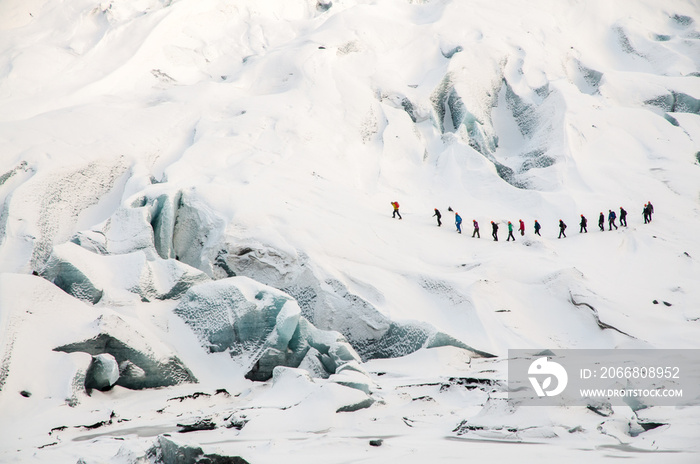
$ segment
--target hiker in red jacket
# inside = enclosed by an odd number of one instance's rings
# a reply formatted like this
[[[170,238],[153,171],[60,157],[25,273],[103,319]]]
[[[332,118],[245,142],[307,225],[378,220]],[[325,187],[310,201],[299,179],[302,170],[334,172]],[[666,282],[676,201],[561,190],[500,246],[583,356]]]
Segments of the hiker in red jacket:
[[[521,218],[519,221],[519,230],[521,234],[521,236],[524,236],[525,230],[525,224]]]

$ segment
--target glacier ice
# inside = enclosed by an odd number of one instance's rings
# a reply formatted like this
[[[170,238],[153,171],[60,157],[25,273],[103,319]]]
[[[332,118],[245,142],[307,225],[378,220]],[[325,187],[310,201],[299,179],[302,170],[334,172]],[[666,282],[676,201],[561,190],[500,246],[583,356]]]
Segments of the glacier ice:
[[[332,1],[328,0],[318,0],[316,4],[316,9],[320,12],[325,12],[329,10],[332,6],[333,5]]]
[[[219,251],[215,249],[225,228],[225,220],[203,203],[198,202],[195,196],[184,190],[180,195],[176,210],[172,232],[172,247],[176,259],[201,270],[211,276],[213,256]],[[160,222],[162,228],[167,215]]]
[[[104,247],[106,252],[110,254],[125,254],[140,250],[144,250],[150,257],[154,255],[153,251],[153,235],[149,223],[150,211],[146,208],[132,208],[120,207],[112,215],[104,224],[100,231],[104,238]]]
[[[296,300],[301,310],[300,330],[306,330],[307,324],[315,330],[339,331],[362,360],[403,356],[425,347],[451,345],[470,350],[476,355],[490,356],[438,331],[429,324],[409,321],[391,321],[366,299],[349,291],[346,285],[338,279],[320,277],[321,271],[313,268],[304,254],[293,255],[260,243],[249,242],[244,245],[227,245],[227,252],[220,255],[228,267],[239,276],[243,275],[269,286],[278,288]],[[328,365],[326,371],[333,372],[334,367],[327,353],[318,358],[308,354],[309,358],[304,361],[305,368],[315,372],[319,361]],[[268,352],[267,357],[275,356],[275,352]],[[374,297],[381,300],[382,296],[377,293]]]
[[[175,215],[177,207],[180,201],[181,194],[174,195],[162,194],[151,201],[151,218],[150,223],[153,231],[154,239],[154,245],[160,257],[164,259],[172,258],[176,257],[173,247],[172,237],[175,223]]]
[[[498,139],[492,127],[490,109],[495,106],[498,90],[495,86],[492,90],[493,100],[484,105],[469,101],[467,95],[462,95],[458,89],[460,77],[455,73],[448,73],[431,97],[437,125],[443,133],[448,132],[456,132],[462,127],[466,130],[467,138],[466,142],[477,151],[483,155],[487,156],[493,153],[498,145]]]
[[[352,388],[360,390],[370,395],[371,390],[374,385],[372,381],[365,371],[361,368],[357,362],[352,361],[345,364],[338,368],[335,374],[331,375],[329,378],[330,381]]]
[[[99,317],[95,325],[96,334],[84,340],[56,347],[54,351],[69,353],[82,352],[87,353],[95,357],[106,354],[114,358],[119,367],[120,373],[115,384],[130,389],[141,389],[175,385],[183,383],[193,383],[197,381],[195,377],[182,361],[165,347],[158,346],[155,341],[150,341],[131,325],[118,316],[110,315]],[[105,369],[113,367],[108,357],[103,356],[100,362],[105,361]],[[86,380],[86,387],[95,388],[91,386],[94,379]]]
[[[14,237],[16,246],[23,246],[28,242],[31,247],[30,265],[32,270],[40,270],[51,254],[54,243],[61,243],[69,238],[82,213],[97,203],[111,191],[118,189],[118,181],[123,178],[128,169],[126,160],[121,156],[108,162],[98,161],[67,168],[48,170],[48,174],[36,173],[14,189],[4,206],[7,215],[5,227],[13,227],[19,224],[26,224],[21,235]]]
[[[511,112],[520,132],[525,139],[530,139],[538,128],[540,123],[536,108],[533,104],[528,102],[515,92],[513,88],[505,78],[503,82],[505,90],[505,100],[508,108]]]
[[[407,321],[403,322],[398,321],[390,323],[389,327],[381,337],[375,340],[366,340],[357,348],[358,352],[367,357],[364,359],[372,359],[391,358],[404,356],[423,348],[430,348],[444,346],[453,346],[467,350],[480,357],[494,357],[495,355],[474,348],[444,333],[439,331],[429,324],[425,323]]]
[[[72,242],[68,242],[54,247],[53,251],[46,265],[41,271],[41,275],[69,294],[84,301],[96,304],[105,296],[107,301],[127,299],[137,295],[144,301],[174,299],[182,295],[188,288],[196,283],[210,280],[204,273],[187,265],[172,259],[165,260],[159,259],[149,260],[149,255],[143,249],[129,253],[114,255],[102,255],[94,253]]]
[[[114,356],[108,353],[101,353],[93,357],[90,365],[87,371],[85,381],[86,390],[95,389],[104,391],[114,386],[119,378],[119,366]]]
[[[671,18],[675,23],[682,27],[687,27],[693,24],[694,23],[694,19],[692,17],[684,15],[676,14],[674,14]]]
[[[700,114],[700,100],[681,92],[671,92],[646,101],[645,104],[661,108],[664,112],[679,113],[685,113]]]
[[[317,350],[311,346],[297,368],[307,371],[313,378],[328,378],[330,375],[325,368],[321,359],[323,355]]]
[[[321,377],[327,377],[348,360],[403,356],[421,348],[449,344],[469,349],[467,345],[437,331],[429,325],[410,322],[392,322],[365,299],[348,291],[347,287],[337,279],[318,279],[304,254],[293,254],[256,242],[240,242],[236,245],[215,243],[223,228],[221,219],[211,215],[193,199],[179,192],[137,199],[128,207],[121,208],[98,230],[84,232],[75,236],[73,242],[56,246],[42,275],[73,296],[92,303],[128,300],[130,294],[144,301],[179,298],[193,285],[210,280],[205,274],[184,263],[210,271],[213,277],[221,279],[210,286],[199,286],[182,301],[176,312],[188,322],[211,352],[229,351],[232,356],[253,355],[249,378],[268,379],[275,365],[300,366]],[[231,278],[242,275],[282,290],[265,306],[261,307],[256,298],[245,297],[229,284]],[[287,303],[299,310],[282,317],[279,311]],[[177,250],[190,242],[194,243],[182,257]],[[331,340],[320,343],[327,338],[324,331],[336,331]],[[180,260],[162,258],[174,255]],[[237,314],[231,324],[231,311]],[[200,306],[196,316],[193,308]],[[139,371],[131,366],[130,373]],[[210,251],[219,250],[215,257]]]
[[[567,74],[569,75],[569,79],[574,83],[580,92],[591,95],[598,94],[600,85],[604,74],[586,66],[579,60],[575,58],[570,58],[567,64]]]
[[[232,277],[194,286],[183,297],[174,312],[190,326],[205,347],[211,352],[229,352],[231,356],[239,358],[250,367],[247,377],[256,380],[267,380],[271,377],[276,366],[298,367],[308,355],[305,365],[319,367],[319,363],[328,374],[334,373],[339,366],[350,361],[359,361],[359,356],[341,334],[337,332],[319,330],[301,316],[301,310],[292,297],[271,287],[266,286],[246,277]],[[315,359],[309,353],[312,347],[319,353]]]
[[[226,223],[220,216],[198,200],[197,195],[188,190],[167,190],[167,186],[163,186],[153,193],[139,197],[131,201],[129,205],[118,207],[108,219],[91,230],[78,232],[71,241],[92,251],[104,254],[124,254],[143,251],[149,260],[164,259],[174,259],[200,270],[212,276],[215,255],[219,250],[215,249]]]
[[[168,436],[160,435],[155,441],[152,447],[148,450],[147,455],[142,458],[144,462],[153,462],[157,464],[188,464],[192,463],[213,464],[247,464],[246,460],[238,456],[224,456],[217,454],[205,454],[201,447],[178,443]],[[137,462],[143,462],[140,458]]]

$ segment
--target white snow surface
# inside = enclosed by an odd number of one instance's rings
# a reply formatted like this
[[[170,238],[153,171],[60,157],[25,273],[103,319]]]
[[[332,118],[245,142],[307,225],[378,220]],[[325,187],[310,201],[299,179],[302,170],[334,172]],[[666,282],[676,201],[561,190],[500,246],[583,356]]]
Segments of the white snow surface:
[[[639,411],[616,406],[608,418],[582,407],[507,407],[505,390],[508,349],[617,348],[700,348],[700,7],[695,0],[498,0],[118,0],[3,0],[0,4],[0,461],[23,463],[147,463],[157,458],[147,452],[164,433],[173,441],[254,463],[435,462],[492,461],[700,463],[700,408],[654,407]],[[184,274],[195,281],[226,277],[222,256],[230,270],[299,297],[293,289],[312,287],[322,293],[301,311],[320,329],[341,332],[351,341],[383,333],[390,322],[427,324],[476,350],[497,355],[486,359],[456,347],[424,348],[402,357],[366,360],[327,379],[310,377],[306,370],[279,367],[270,381],[253,383],[227,353],[208,353],[174,311],[178,299],[141,298],[168,293]],[[100,321],[117,318],[136,330],[130,335],[161,359],[176,355],[199,382],[152,389],[84,392],[79,382],[92,357],[85,353],[58,352],[54,348],[95,336]],[[80,268],[105,294],[93,304],[74,297],[41,276],[52,256],[79,257]],[[598,231],[598,213],[626,208],[628,227]],[[181,426],[207,418],[218,428],[178,434]],[[495,388],[464,388],[459,378],[491,378]],[[656,209],[651,223],[643,224],[641,209],[650,200]],[[641,420],[667,424],[642,433],[633,433]],[[463,216],[463,234],[457,234],[449,207]],[[516,225],[516,242],[506,242],[508,220]],[[557,239],[559,218],[568,224],[567,238]],[[393,219],[391,201],[399,201],[403,220]],[[588,233],[578,233],[579,215],[588,217]],[[491,220],[500,225],[498,243],[490,238]],[[355,411],[336,412],[367,400],[373,404]],[[472,219],[480,222],[481,239],[472,238]],[[435,226],[434,207],[443,212],[443,227]],[[535,218],[543,225],[541,238],[532,232]],[[518,219],[526,222],[525,236],[517,233]]]

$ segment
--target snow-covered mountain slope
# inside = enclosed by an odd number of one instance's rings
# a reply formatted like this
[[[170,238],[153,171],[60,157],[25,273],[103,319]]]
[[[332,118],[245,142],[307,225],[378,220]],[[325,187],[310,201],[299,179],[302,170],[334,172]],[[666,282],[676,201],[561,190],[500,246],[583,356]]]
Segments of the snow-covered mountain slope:
[[[3,462],[164,462],[186,442],[192,455],[239,455],[251,462],[323,460],[329,462],[454,460],[465,455],[582,460],[627,457],[694,462],[700,423],[693,408],[615,409],[608,418],[580,409],[509,409],[504,399],[508,349],[605,348],[700,348],[700,207],[700,10],[694,1],[499,1],[131,0],[113,1],[0,1],[0,426]],[[607,214],[628,210],[628,226],[608,231]],[[525,222],[525,233],[506,243],[507,223]],[[650,201],[656,210],[651,223],[644,224],[641,208]],[[215,429],[177,435],[182,423]],[[537,442],[516,448],[478,441]],[[558,239],[558,220],[568,223],[567,238]],[[637,434],[649,420],[667,425]],[[463,218],[463,234],[455,232],[454,211]],[[481,239],[472,238],[472,219],[481,224]],[[392,218],[392,200],[400,203],[401,220]],[[578,233],[581,214],[588,218],[588,233]],[[491,238],[491,220],[500,226],[498,243]],[[367,445],[371,438],[385,439],[381,448]],[[435,207],[443,212],[441,228],[433,215]],[[601,212],[606,218],[603,233],[596,226]],[[542,224],[541,236],[533,235],[534,220]]]

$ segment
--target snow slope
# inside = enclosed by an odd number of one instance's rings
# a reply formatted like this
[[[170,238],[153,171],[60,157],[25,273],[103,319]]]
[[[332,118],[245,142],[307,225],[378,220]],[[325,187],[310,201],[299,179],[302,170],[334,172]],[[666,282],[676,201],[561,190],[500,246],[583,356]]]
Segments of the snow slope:
[[[374,1],[131,0],[115,1],[6,0],[0,4],[0,235],[0,456],[6,462],[155,462],[171,440],[254,462],[454,461],[466,456],[579,461],[625,457],[642,462],[696,462],[700,421],[696,408],[616,408],[609,418],[577,408],[509,408],[504,404],[507,349],[606,348],[700,348],[700,245],[700,10],[694,1],[502,1],[396,0]],[[338,331],[364,361],[326,378],[311,377],[301,369],[280,369],[266,383],[246,380],[247,362],[205,347],[174,310],[189,287],[237,275],[292,295],[301,315],[318,329],[314,343]],[[121,386],[88,395],[80,383],[92,360],[86,352],[53,351],[106,332],[151,354],[158,369],[180,365],[195,381],[135,391]],[[625,207],[629,226],[599,232],[596,217]],[[178,435],[178,425],[194,422],[207,417],[218,428]],[[526,221],[526,235],[506,244],[507,222]],[[641,209],[650,200],[656,211],[651,224],[642,223]],[[643,421],[664,422],[665,426],[635,435]],[[456,233],[449,206],[464,218],[462,235]],[[400,201],[403,220],[391,219],[391,201]],[[353,412],[335,412],[367,400],[373,405]],[[557,239],[559,218],[568,223],[567,238]],[[581,213],[589,219],[588,234],[577,232]],[[490,238],[490,221],[500,224],[498,243]],[[471,238],[473,218],[481,224],[481,239]],[[443,227],[436,227],[433,208],[443,212]],[[477,388],[458,379],[488,379]],[[535,218],[543,225],[541,238],[532,233]],[[367,445],[374,438],[385,440],[380,448]]]

